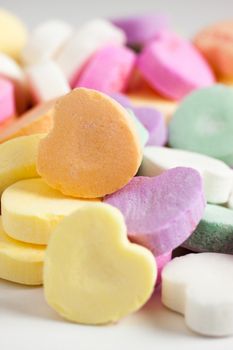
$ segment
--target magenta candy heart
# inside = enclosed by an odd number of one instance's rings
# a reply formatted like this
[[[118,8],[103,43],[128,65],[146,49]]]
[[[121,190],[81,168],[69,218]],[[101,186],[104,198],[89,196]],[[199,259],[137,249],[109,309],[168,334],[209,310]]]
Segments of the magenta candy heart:
[[[133,107],[132,109],[134,113],[139,120],[149,132],[149,139],[147,143],[147,145],[156,146],[162,146],[166,144],[168,136],[167,128],[165,122],[165,120],[161,112],[160,112],[154,108],[150,107]]]
[[[191,168],[178,167],[171,169],[156,177],[135,177],[122,189],[104,198],[105,202],[118,208],[124,216],[126,222],[129,238],[134,242],[143,245],[149,249],[157,256],[173,250],[185,241],[192,233],[203,216],[205,205],[204,194],[202,180],[198,172]]]
[[[167,29],[169,25],[169,21],[167,16],[155,14],[148,15],[140,15],[122,18],[113,19],[112,23],[117,26],[125,32],[127,39],[127,43],[130,45],[142,46],[150,40],[151,40],[162,30]]]

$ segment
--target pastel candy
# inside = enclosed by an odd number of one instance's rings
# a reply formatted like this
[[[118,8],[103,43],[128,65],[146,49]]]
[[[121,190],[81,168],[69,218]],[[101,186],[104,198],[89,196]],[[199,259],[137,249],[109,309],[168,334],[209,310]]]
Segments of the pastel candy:
[[[162,147],[146,147],[144,150],[143,161],[141,165],[139,173],[143,176],[156,176],[169,169],[180,166],[191,167],[198,171],[203,179],[205,194],[207,201],[213,203],[226,203],[232,190],[233,182],[233,170],[223,162],[214,158],[208,157],[204,155],[187,151]]]
[[[32,95],[36,103],[41,103],[64,95],[70,91],[69,85],[62,71],[56,63],[48,59],[35,64],[31,66],[27,69],[27,73],[29,85],[31,89]]]
[[[205,209],[205,212],[203,217],[199,224],[188,240],[184,242],[183,246],[188,249],[198,252],[215,252],[220,253],[233,254],[233,211],[227,208],[215,205],[208,204]]]
[[[44,285],[45,297],[49,305],[66,319],[74,322],[86,324],[103,324],[116,321],[142,307],[151,295],[156,281],[157,271],[153,255],[145,248],[129,242],[127,238],[126,228],[123,217],[117,209],[100,203],[92,206],[82,208],[63,220],[53,233],[46,252],[44,274]]]
[[[71,36],[72,32],[72,27],[67,23],[63,21],[59,20],[48,20],[35,28],[30,35],[26,45],[22,52],[22,59],[24,63],[28,65],[33,64],[45,59],[51,59],[55,58],[66,42]]]
[[[194,43],[209,63],[219,78],[233,78],[233,56],[232,47],[231,43],[233,39],[233,21],[225,21],[223,22],[217,23],[201,30],[194,38]]]
[[[28,106],[29,102],[29,92],[28,88],[25,74],[22,68],[9,56],[1,52],[0,53],[0,76],[7,79],[11,81],[14,86],[15,100],[16,105],[17,113],[20,114],[25,111]]]
[[[50,187],[41,179],[28,179],[17,182],[6,189],[2,196],[2,220],[4,229],[9,236],[20,241],[37,244],[47,244],[49,239],[55,228],[62,219],[81,207],[87,205],[93,204],[93,201],[89,200],[76,199],[62,195],[59,191],[55,190]]]
[[[156,282],[156,286],[159,286],[161,282],[161,275],[164,268],[171,259],[172,257],[172,252],[168,252],[158,256],[156,256],[156,262],[158,273]]]
[[[153,14],[144,14],[146,15],[141,15],[119,18],[113,19],[112,23],[124,31],[126,35],[128,44],[136,47],[140,47],[144,45],[149,41],[153,39],[158,35],[161,30],[167,29],[169,22],[167,17],[163,15]]]
[[[152,145],[163,146],[167,141],[168,134],[163,115],[159,111],[152,107],[133,107],[132,109],[134,113],[139,120],[149,132],[149,139],[147,143],[147,145]]]
[[[199,90],[194,92],[184,99],[175,113],[169,125],[169,144],[173,147],[196,152],[220,159],[230,165],[233,165],[233,140],[232,136],[233,128],[233,121],[232,117],[233,109],[233,89],[222,85],[215,85],[215,86]]]
[[[171,309],[184,315],[186,325],[194,331],[204,335],[213,336],[225,336],[233,333],[233,297],[232,292],[233,286],[233,282],[231,277],[233,273],[233,256],[224,254],[212,253],[200,253],[198,254],[190,254],[174,259],[169,263],[165,267],[162,274],[162,301],[164,305]]]
[[[122,93],[118,92],[113,92],[115,93],[110,93],[109,96],[115,100],[125,108],[131,109],[132,105],[128,97]]]
[[[5,232],[2,226],[2,219],[0,216],[0,278],[13,282],[28,285],[41,285],[43,281],[43,263],[44,259],[45,247],[43,246],[28,244],[17,241],[10,238]]]
[[[94,90],[79,88],[58,100],[54,109],[54,127],[45,139],[40,143],[37,164],[39,174],[53,187],[59,189],[64,194],[82,198],[93,198],[102,196],[116,191],[128,183],[138,170],[142,159],[142,150],[136,127],[129,114],[122,106],[108,96]]]
[[[205,203],[201,178],[197,171],[190,168],[180,168],[182,167],[169,170],[158,176],[150,178],[148,177],[135,177],[122,189],[104,198],[104,202],[112,205],[118,208],[124,215],[127,227],[128,235],[131,240],[148,248],[157,256],[170,251],[177,247],[187,239],[196,227],[203,215]]]
[[[36,162],[39,143],[44,134],[37,134],[37,135],[25,136],[19,137],[8,141],[0,145],[0,197],[4,190],[9,186],[20,180],[30,178],[39,177],[36,168]]]
[[[118,46],[114,45],[108,45],[97,52],[90,60],[86,65],[82,71],[77,81],[74,85],[77,87],[83,87],[95,89],[103,92],[108,93],[121,92],[126,90],[135,63],[136,57],[133,51],[125,47]]]
[[[110,96],[114,99],[124,107],[131,110],[140,123],[144,126],[148,132],[148,138],[146,144],[151,145],[156,145],[161,146],[165,144],[167,140],[167,130],[164,119],[163,115],[158,111],[154,108],[150,107],[135,107],[130,103],[129,99],[122,94],[113,94]]]
[[[26,43],[27,37],[27,30],[23,23],[22,23],[20,19],[11,13],[3,9],[0,9],[0,51],[7,54],[17,60],[19,59],[21,51]]]
[[[0,123],[9,118],[15,114],[15,107],[14,92],[14,88],[11,82],[5,79],[1,78],[0,79]]]
[[[149,139],[149,133],[147,130],[134,113],[131,109],[128,109],[129,116],[132,121],[133,122],[136,129],[137,134],[140,141],[141,147],[143,149],[147,143]]]
[[[15,138],[21,136],[26,136],[34,134],[43,133],[48,133],[52,129],[53,123],[53,117],[52,110],[56,100],[51,100],[44,103],[40,104],[35,107],[30,109],[19,118],[14,120],[3,128],[0,133],[0,144],[10,139]]]
[[[139,56],[137,63],[138,68],[142,75],[153,88],[164,96],[176,100],[180,99],[195,89],[211,85],[213,84],[215,80],[212,71],[202,56],[192,44],[172,33],[165,33],[158,38],[147,45]]]
[[[140,83],[140,85],[133,89],[128,92],[127,91],[127,95],[133,105],[141,107],[142,106],[155,108],[163,114],[165,118],[165,121],[169,121],[174,113],[177,107],[177,102],[166,99],[160,96],[151,88],[146,84],[143,82],[144,83]]]
[[[73,85],[77,80],[81,70],[95,52],[108,44],[114,44],[121,45],[125,43],[125,35],[123,31],[112,25],[109,21],[102,19],[96,19],[88,22],[77,30],[71,37],[57,56],[56,61],[62,70],[67,80]]]

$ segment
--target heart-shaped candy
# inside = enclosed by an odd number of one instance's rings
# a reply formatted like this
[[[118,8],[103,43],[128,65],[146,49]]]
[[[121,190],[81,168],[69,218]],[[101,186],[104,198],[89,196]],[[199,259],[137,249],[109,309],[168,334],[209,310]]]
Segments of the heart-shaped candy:
[[[167,307],[184,315],[186,324],[193,330],[204,335],[215,336],[225,336],[233,333],[233,282],[232,278],[233,272],[233,257],[230,255],[214,253],[201,253],[197,254],[189,254],[172,260],[164,269],[162,273],[162,301]]]
[[[118,208],[124,215],[130,239],[135,242],[149,248],[156,256],[172,250],[178,246],[189,237],[199,222],[203,215],[205,204],[202,181],[198,172],[193,169],[180,167],[169,170],[158,176],[154,177],[134,177],[129,184],[117,192],[104,198],[105,202]]]
[[[117,321],[124,316],[140,308],[148,299],[153,291],[157,275],[155,261],[153,255],[145,248],[129,242],[127,238],[126,228],[122,214],[117,209],[105,204],[100,203],[92,206],[82,208],[63,220],[56,229],[49,242],[45,260],[44,279],[45,294],[48,304],[64,317],[69,320],[80,323],[89,324],[100,324]]]

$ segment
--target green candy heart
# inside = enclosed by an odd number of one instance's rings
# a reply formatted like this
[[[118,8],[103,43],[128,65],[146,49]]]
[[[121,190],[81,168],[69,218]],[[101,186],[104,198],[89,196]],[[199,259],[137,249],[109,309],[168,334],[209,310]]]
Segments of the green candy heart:
[[[192,93],[183,100],[174,115],[169,126],[169,143],[171,147],[193,151],[217,158],[224,161],[229,165],[233,165],[233,89],[219,84],[217,84],[211,87],[198,90]]]
[[[233,210],[223,207],[215,205],[208,204],[205,209],[204,217],[202,219],[196,229],[188,239],[184,242],[183,247],[198,252],[213,252],[222,253],[233,254]]]

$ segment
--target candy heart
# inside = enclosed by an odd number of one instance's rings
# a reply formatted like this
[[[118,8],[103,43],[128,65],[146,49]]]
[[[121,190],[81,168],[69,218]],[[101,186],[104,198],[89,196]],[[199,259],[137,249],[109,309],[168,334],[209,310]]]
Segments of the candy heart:
[[[84,200],[71,197],[67,197],[58,191],[48,186],[41,178],[37,179],[30,179],[19,181],[7,188],[3,193],[1,202],[2,208],[2,219],[4,229],[9,236],[20,241],[36,244],[46,245],[53,231],[62,219],[81,207],[85,205],[92,205],[95,200]]]
[[[173,259],[170,263],[167,264],[162,273],[162,301],[167,307],[184,315],[187,326],[196,332],[206,335],[213,336],[225,336],[233,333],[233,282],[232,278],[233,270],[233,256],[229,255],[214,253],[201,253],[197,254],[189,254],[185,256]]]
[[[4,122],[5,121],[15,115],[15,104],[14,87],[12,83],[6,79],[2,78],[0,78],[0,123]]]
[[[74,85],[76,87],[84,87],[93,89],[101,91],[108,94],[111,93],[124,91],[127,89],[129,80],[132,74],[136,59],[134,52],[128,48],[114,45],[108,45],[98,51],[89,61],[85,66],[80,75],[77,81]]]
[[[4,128],[4,130],[1,130],[0,137],[0,144],[10,139],[15,138],[21,136],[26,136],[34,134],[44,133],[48,133],[52,128],[53,124],[53,120],[52,109],[55,103],[55,100],[51,100],[32,108],[21,116],[21,117],[16,119],[11,123]]]
[[[143,176],[155,176],[160,174],[164,171],[179,166],[191,167],[197,170],[203,178],[205,193],[207,201],[213,203],[226,203],[232,190],[233,180],[233,173],[229,166],[228,166],[223,162],[219,160],[196,153],[181,150],[162,147],[146,147],[144,150],[143,161],[140,169],[139,174]]]
[[[219,159],[225,161],[228,165],[233,165],[233,140],[232,136],[233,128],[233,121],[232,117],[233,109],[233,89],[219,84],[217,84],[212,87],[201,89],[194,92],[184,99],[175,113],[169,125],[169,144],[173,147],[205,154]]]
[[[157,91],[164,96],[171,99],[178,100],[182,98],[193,90],[199,88],[212,85],[215,81],[212,71],[205,60],[194,46],[189,41],[185,40],[173,33],[166,32],[159,35],[160,36],[145,46],[137,61],[139,70],[147,82]]]
[[[7,235],[4,230],[2,226],[2,219],[0,216],[0,278],[13,282],[28,285],[41,285],[43,281],[43,263],[44,259],[45,247],[43,246],[28,244],[14,240]]]
[[[215,252],[220,253],[233,254],[233,211],[227,208],[215,205],[208,204],[205,209],[204,215],[202,219],[195,230],[189,238],[184,242],[183,246],[188,249],[192,251],[203,252]]]
[[[48,135],[40,144],[38,158],[38,171],[43,178],[53,187],[58,189],[65,194],[77,197],[91,198],[100,197],[115,191],[127,184],[136,173],[141,162],[142,156],[142,150],[136,127],[127,111],[115,101],[109,97],[97,91],[81,88],[74,90],[70,93],[57,101],[54,110],[54,127]]]
[[[0,145],[0,165],[1,163],[0,172],[0,196],[5,189],[16,182],[23,179],[34,178],[39,176],[36,169],[36,162],[39,143],[43,136],[45,135],[41,134],[36,134],[38,135],[25,136],[10,140]]]
[[[70,91],[70,87],[62,71],[58,65],[52,60],[46,59],[35,64],[27,68],[27,74],[29,83],[31,90],[32,95],[36,103],[44,102],[64,95]]]
[[[131,240],[148,248],[157,256],[172,250],[185,241],[195,228],[203,215],[205,203],[204,198],[202,182],[198,172],[190,168],[175,168],[165,172],[159,176],[150,178],[146,177],[136,177],[132,179],[130,183],[120,190],[111,195],[105,197],[103,201],[118,208],[124,215],[128,231],[128,235]]]
[[[53,59],[59,52],[63,47],[72,34],[72,27],[67,23],[63,21],[59,20],[49,20],[37,26],[30,35],[26,45],[22,52],[22,59],[25,64],[30,65],[45,59],[49,58]]]
[[[128,241],[123,216],[116,208],[101,203],[88,207],[83,207],[62,221],[55,231],[49,243],[45,257],[44,280],[45,296],[49,305],[65,318],[75,322],[89,324],[100,324],[117,321],[128,314],[139,309],[150,298],[156,279],[156,266],[153,255],[146,249]]]
[[[160,31],[167,29],[169,22],[167,17],[163,15],[150,14],[146,15],[140,15],[120,18],[115,19],[111,22],[115,25],[124,31],[126,35],[128,44],[136,48],[139,48],[144,45],[149,41],[153,39],[158,36]]]

